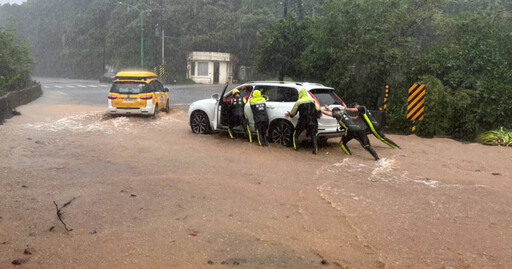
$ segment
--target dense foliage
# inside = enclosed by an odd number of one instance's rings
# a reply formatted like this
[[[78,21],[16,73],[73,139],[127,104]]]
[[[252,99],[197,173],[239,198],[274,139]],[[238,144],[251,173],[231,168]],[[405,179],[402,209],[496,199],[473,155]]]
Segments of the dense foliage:
[[[410,123],[405,120],[407,104],[407,89],[414,83],[424,83],[428,85],[427,91],[426,118],[424,122],[419,123],[419,134],[426,136],[449,136],[462,139],[474,139],[478,133],[501,126],[512,128],[512,26],[512,5],[510,1],[464,0],[334,0],[323,3],[321,15],[306,23],[306,31],[297,31],[303,37],[294,37],[295,40],[305,40],[305,45],[298,46],[293,42],[288,46],[282,41],[278,53],[289,50],[286,61],[301,66],[296,69],[289,69],[271,63],[276,54],[268,49],[268,40],[276,40],[289,34],[293,27],[285,20],[269,27],[261,36],[257,61],[259,69],[268,71],[270,66],[275,74],[281,71],[284,75],[303,80],[318,81],[337,88],[341,96],[349,102],[363,103],[375,109],[386,83],[391,85],[392,91],[387,120],[388,129],[397,132],[408,133]]]
[[[485,132],[478,137],[478,142],[479,142],[485,145],[496,146],[508,146],[512,147],[512,130],[507,130],[502,127],[500,129]]]
[[[30,82],[30,75],[32,70],[33,62],[30,52],[30,48],[28,44],[18,39],[13,31],[0,28],[0,95],[3,95],[5,92],[23,88]]]

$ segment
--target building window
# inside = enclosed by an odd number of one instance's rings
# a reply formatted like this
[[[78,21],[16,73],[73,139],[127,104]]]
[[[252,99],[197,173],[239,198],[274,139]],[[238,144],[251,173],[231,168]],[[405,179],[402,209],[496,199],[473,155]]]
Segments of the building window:
[[[191,66],[190,73],[191,76],[195,76],[195,72],[196,74],[195,69],[196,65],[195,62],[191,62]]]
[[[208,68],[208,62],[198,62],[198,76],[208,76],[209,71]]]

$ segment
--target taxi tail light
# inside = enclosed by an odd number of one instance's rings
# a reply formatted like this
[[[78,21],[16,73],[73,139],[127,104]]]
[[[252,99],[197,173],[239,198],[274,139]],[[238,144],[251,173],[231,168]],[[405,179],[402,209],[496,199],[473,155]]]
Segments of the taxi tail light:
[[[153,96],[149,96],[145,97],[142,97],[139,99],[144,100],[152,100]]]
[[[117,97],[115,96],[108,96],[108,99],[113,100],[117,99]]]

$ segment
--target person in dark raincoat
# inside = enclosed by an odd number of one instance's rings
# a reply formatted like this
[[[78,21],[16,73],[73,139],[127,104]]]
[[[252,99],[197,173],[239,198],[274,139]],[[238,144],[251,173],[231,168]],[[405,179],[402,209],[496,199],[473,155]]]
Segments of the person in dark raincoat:
[[[299,91],[299,99],[295,104],[292,110],[285,115],[293,118],[298,112],[299,118],[293,136],[293,146],[296,151],[298,147],[298,139],[301,133],[305,130],[307,131],[307,135],[311,138],[313,146],[313,154],[318,154],[318,141],[317,137],[318,127],[318,122],[317,117],[321,116],[321,112],[320,107],[316,100],[310,97],[306,90],[304,89]]]
[[[269,120],[268,115],[266,109],[266,100],[261,94],[260,90],[255,90],[253,93],[251,98],[249,102],[251,107],[255,124],[255,130],[256,128],[258,142],[260,146],[268,146],[269,144],[267,137],[267,132],[269,124]]]
[[[350,140],[355,139],[360,143],[362,147],[366,150],[373,156],[375,160],[379,160],[379,157],[376,152],[371,146],[369,139],[363,127],[356,122],[356,118],[352,117],[346,113],[347,111],[352,112],[358,112],[357,108],[336,107],[331,110],[328,106],[325,106],[325,110],[321,112],[327,116],[331,116],[336,119],[345,132],[340,142],[340,146],[344,153],[348,155],[352,154],[347,144]]]
[[[239,126],[242,126],[242,129],[249,140],[249,142],[252,142],[252,138],[247,120],[244,114],[244,108],[246,101],[243,97],[242,99],[239,89],[235,89],[233,92],[233,99],[231,104],[229,108],[230,110],[230,116],[228,128],[228,132],[231,138],[234,140],[233,129]]]
[[[361,106],[356,103],[352,106],[357,109],[362,121],[363,121],[368,128],[375,137],[390,147],[394,149],[400,149],[400,147],[394,142],[391,139],[387,138],[381,130],[379,123],[377,122],[371,113],[365,106]]]

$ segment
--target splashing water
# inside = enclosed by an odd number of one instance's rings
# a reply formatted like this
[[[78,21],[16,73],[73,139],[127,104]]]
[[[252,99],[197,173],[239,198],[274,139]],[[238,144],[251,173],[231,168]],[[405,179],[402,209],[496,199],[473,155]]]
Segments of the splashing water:
[[[27,124],[23,127],[40,131],[55,132],[70,132],[74,133],[95,132],[101,132],[106,134],[123,133],[135,133],[140,129],[164,126],[174,122],[182,122],[182,120],[177,119],[175,115],[163,115],[158,117],[158,119],[152,119],[141,117],[119,117],[111,118],[103,112],[97,111],[70,116],[53,121],[31,124]]]

